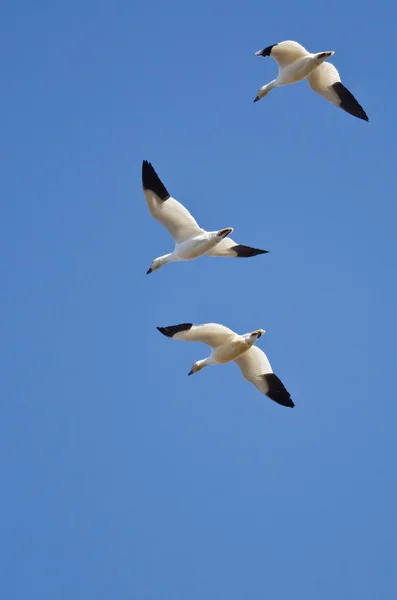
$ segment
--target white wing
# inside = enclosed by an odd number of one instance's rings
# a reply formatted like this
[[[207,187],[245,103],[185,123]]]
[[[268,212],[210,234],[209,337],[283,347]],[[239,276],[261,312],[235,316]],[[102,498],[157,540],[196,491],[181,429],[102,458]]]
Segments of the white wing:
[[[174,239],[177,244],[203,232],[190,212],[179,202],[175,199],[171,197],[152,166],[149,162],[143,160],[142,171],[142,182],[145,198],[151,215],[162,224],[164,225]]]
[[[328,62],[324,62],[311,73],[307,78],[310,88],[317,93],[335,105],[341,108],[350,114],[367,121],[369,120],[364,110],[351,93],[342,83],[338,71],[335,66]]]
[[[280,68],[283,68],[289,65],[298,59],[309,55],[309,52],[300,44],[294,41],[288,40],[275,45],[273,47],[271,51],[270,56],[274,58],[277,62]]]
[[[165,336],[189,342],[194,341],[206,343],[213,348],[232,340],[237,335],[232,330],[222,325],[213,323],[198,325],[194,325],[190,323],[185,323],[183,324],[165,327],[158,327],[158,330]]]
[[[241,370],[244,377],[251,382],[264,393],[267,393],[264,390],[263,375],[273,373],[270,363],[265,353],[258,347],[254,345],[247,351],[235,360]]]
[[[232,258],[241,257],[250,257],[269,252],[267,251],[254,248],[238,244],[228,237],[226,237],[213,248],[206,253],[208,256],[215,257],[234,257]]]
[[[294,404],[289,393],[279,378],[274,374],[269,361],[265,353],[258,346],[252,346],[250,349],[235,360],[240,368],[243,375],[247,380],[254,384],[258,390],[279,404],[289,407],[294,407]]]

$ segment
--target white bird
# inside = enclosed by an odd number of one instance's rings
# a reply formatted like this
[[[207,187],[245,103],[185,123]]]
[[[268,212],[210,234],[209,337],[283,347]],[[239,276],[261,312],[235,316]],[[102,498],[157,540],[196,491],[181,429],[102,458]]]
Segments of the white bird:
[[[307,78],[310,88],[338,107],[358,118],[368,121],[368,117],[364,110],[351,93],[342,83],[337,69],[331,64],[324,61],[335,53],[330,51],[313,54],[308,52],[303,46],[296,42],[288,40],[265,48],[255,53],[256,56],[270,56],[275,59],[279,67],[278,77],[268,84],[261,87],[254,101],[255,102],[267,95],[274,88],[295,83]]]
[[[142,171],[142,182],[145,198],[151,215],[163,225],[164,225],[174,239],[175,243],[175,248],[173,252],[156,258],[152,263],[147,273],[148,274],[158,269],[169,262],[192,260],[204,254],[213,257],[250,257],[269,252],[268,251],[237,244],[230,238],[224,239],[235,230],[231,227],[215,231],[207,231],[199,227],[195,219],[184,206],[170,195],[150,163],[143,160]]]
[[[259,338],[264,334],[265,330],[261,329],[242,335],[237,334],[223,325],[212,323],[194,326],[191,322],[177,325],[157,328],[164,336],[189,342],[196,341],[208,344],[212,349],[210,356],[195,363],[188,375],[192,375],[207,366],[226,363],[234,361],[238,364],[244,377],[253,384],[261,392],[279,404],[291,408],[295,406],[289,393],[279,378],[274,374],[266,355],[262,350],[254,345]]]

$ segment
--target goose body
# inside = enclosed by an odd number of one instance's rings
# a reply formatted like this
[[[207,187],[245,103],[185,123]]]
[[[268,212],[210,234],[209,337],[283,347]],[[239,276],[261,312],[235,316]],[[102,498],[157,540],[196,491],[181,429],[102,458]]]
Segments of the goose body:
[[[274,88],[292,84],[302,80],[307,79],[310,88],[329,101],[352,115],[368,122],[368,117],[362,107],[351,93],[342,83],[337,69],[330,62],[324,62],[335,53],[330,51],[313,54],[308,52],[302,45],[294,41],[288,40],[268,47],[256,52],[256,56],[270,56],[275,59],[279,67],[278,77],[274,80],[260,88],[254,102],[256,102],[267,95]]]
[[[222,325],[213,323],[200,325],[195,325],[190,322],[177,325],[156,328],[165,336],[189,342],[194,341],[206,343],[212,348],[211,354],[206,358],[196,362],[189,373],[191,375],[210,365],[223,364],[233,361],[237,363],[244,377],[254,385],[262,393],[281,405],[293,408],[294,404],[289,393],[279,378],[274,374],[266,354],[254,344],[266,332],[262,329],[241,335]]]
[[[212,257],[250,257],[265,253],[268,251],[237,244],[227,236],[234,230],[230,227],[215,231],[207,231],[201,228],[187,209],[179,202],[170,195],[151,164],[147,161],[143,161],[142,170],[142,184],[145,197],[151,215],[166,227],[175,242],[175,247],[173,252],[159,257],[155,259],[147,273],[151,273],[169,262],[192,260],[205,254]]]

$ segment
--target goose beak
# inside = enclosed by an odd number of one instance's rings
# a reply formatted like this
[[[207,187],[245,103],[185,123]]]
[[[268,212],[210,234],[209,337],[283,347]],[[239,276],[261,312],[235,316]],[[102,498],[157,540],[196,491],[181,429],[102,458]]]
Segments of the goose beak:
[[[152,273],[152,268],[148,268],[150,269],[145,273],[148,274]]]
[[[259,96],[256,96],[255,100],[254,98],[254,103],[260,100]]]
[[[193,374],[193,370],[191,370],[188,374],[188,376],[191,376]]]

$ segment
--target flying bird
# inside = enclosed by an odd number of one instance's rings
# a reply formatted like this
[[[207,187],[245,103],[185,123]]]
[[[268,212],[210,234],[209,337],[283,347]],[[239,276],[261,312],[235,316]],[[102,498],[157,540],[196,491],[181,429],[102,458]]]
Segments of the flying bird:
[[[256,102],[267,95],[274,88],[291,84],[307,79],[310,88],[341,109],[358,118],[368,121],[368,116],[362,107],[351,93],[342,83],[338,71],[333,65],[325,61],[335,53],[331,51],[311,54],[303,46],[294,41],[284,41],[263,49],[255,53],[256,56],[270,56],[277,61],[279,68],[278,78],[261,87],[254,101]]]
[[[185,323],[177,325],[157,328],[162,334],[168,337],[189,342],[194,341],[206,343],[213,349],[210,356],[194,363],[188,375],[192,375],[207,366],[227,363],[233,361],[237,363],[244,377],[249,381],[261,392],[280,405],[293,408],[294,404],[289,393],[279,378],[274,374],[266,355],[261,349],[254,345],[265,332],[262,328],[241,336],[223,325],[212,323],[200,325],[195,325],[191,323]]]
[[[192,260],[204,254],[213,257],[241,257],[246,258],[269,252],[236,243],[227,236],[235,230],[230,227],[215,231],[207,231],[201,228],[187,209],[179,202],[171,196],[158,176],[152,165],[144,159],[142,167],[142,182],[145,198],[151,215],[163,225],[164,225],[176,242],[174,252],[155,258],[146,274],[151,273],[169,262]]]

